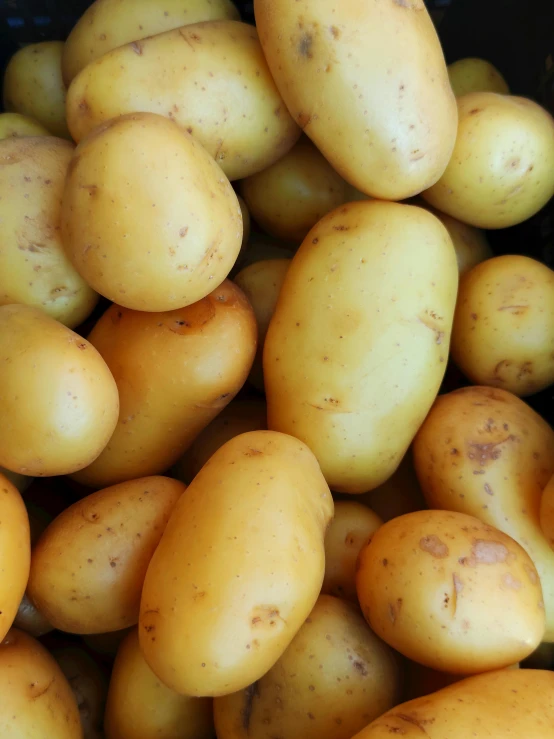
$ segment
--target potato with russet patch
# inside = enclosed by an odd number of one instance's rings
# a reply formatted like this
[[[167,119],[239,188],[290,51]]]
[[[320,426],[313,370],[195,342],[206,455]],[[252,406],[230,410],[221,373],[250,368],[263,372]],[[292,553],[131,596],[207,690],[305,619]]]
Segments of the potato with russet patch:
[[[103,671],[95,661],[83,648],[76,646],[68,646],[53,650],[52,654],[61,668],[72,689],[76,699],[83,729],[84,739],[101,739],[101,734],[107,690],[107,680]]]
[[[508,95],[510,91],[507,82],[497,68],[486,60],[475,58],[463,58],[447,66],[450,82],[455,96],[460,97],[471,92],[493,92]]]
[[[17,113],[0,113],[0,140],[14,137],[45,136],[49,136],[50,132],[41,124],[30,117]]]

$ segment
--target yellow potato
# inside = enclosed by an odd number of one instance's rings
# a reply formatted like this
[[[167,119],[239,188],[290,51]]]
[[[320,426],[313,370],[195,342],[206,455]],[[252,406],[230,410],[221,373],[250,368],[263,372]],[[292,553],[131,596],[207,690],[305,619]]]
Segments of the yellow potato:
[[[180,482],[166,477],[145,477],[110,487],[91,494],[70,506],[49,525],[33,549],[27,591],[31,600],[54,627],[65,632],[83,634],[116,631],[137,623],[142,586],[148,565],[174,507],[186,487]]]
[[[96,0],[85,11],[67,38],[62,57],[62,70],[64,83],[68,86],[75,76],[88,64],[112,50],[125,44],[175,28],[188,24],[223,18],[238,19],[239,13],[231,0],[166,0],[162,3],[158,0]]]
[[[439,397],[414,442],[414,458],[416,470],[429,507],[458,511],[474,516],[510,536],[526,549],[537,569],[541,579],[547,619],[546,640],[554,642],[554,553],[541,530],[539,511],[542,492],[554,470],[554,432],[544,420],[520,399],[502,390],[483,387],[469,387]]]
[[[215,699],[214,710],[217,739],[265,739],[269,736],[278,736],[284,739],[347,739],[396,703],[399,696],[399,673],[393,653],[368,628],[356,607],[328,595],[321,595],[309,616],[277,663],[259,680],[242,691]]]
[[[334,0],[306,0],[301,3],[284,0],[255,0],[254,6],[261,44],[280,92],[294,118],[338,173],[363,193],[388,200],[401,200],[421,192],[439,179],[448,163],[456,138],[457,113],[442,50],[435,29],[422,0],[342,0],[339,8]]]
[[[0,645],[0,732],[3,739],[83,739],[83,735],[77,703],[70,687],[62,671],[52,656],[38,641],[21,631],[13,628]]]
[[[140,649],[137,630],[133,629],[119,647],[111,676],[104,723],[106,739],[200,739],[211,739],[213,732],[212,700],[182,696],[166,687],[154,674],[145,661]]]
[[[337,501],[335,505],[335,512],[334,517],[325,535],[325,575],[321,592],[351,601],[357,602],[356,583],[356,564],[359,553],[373,534],[383,523],[379,516],[364,505],[354,501]]]
[[[50,316],[71,328],[77,327],[89,316],[97,302],[98,297],[72,265],[64,250],[60,233],[61,201],[67,172],[74,148],[70,143],[58,138],[57,137],[15,138],[0,143],[0,189],[3,194],[0,203],[0,305],[22,303],[38,307]]]
[[[149,566],[142,593],[139,633],[141,648],[148,665],[167,686],[187,696],[214,697],[242,690],[263,676],[281,656],[313,608],[319,594],[324,576],[324,532],[333,515],[333,501],[313,453],[301,442],[289,436],[269,431],[255,431],[236,436],[214,453],[177,504]]]
[[[541,497],[540,512],[540,524],[543,533],[549,542],[551,547],[554,549],[554,474],[545,487]]]
[[[46,136],[50,135],[49,131],[37,121],[27,116],[16,113],[0,113],[0,140],[13,137]]]
[[[19,605],[17,613],[13,622],[13,626],[37,638],[51,632],[54,628],[45,616],[38,610],[25,593]]]
[[[120,47],[91,63],[74,79],[68,91],[67,108],[68,125],[74,140],[79,141],[98,125],[119,115],[140,111],[160,114],[175,121],[197,139],[231,180],[243,178],[264,169],[288,152],[300,136],[300,130],[289,114],[270,74],[254,27],[237,21],[223,20],[189,25]]]
[[[510,91],[506,81],[499,71],[488,61],[477,58],[465,58],[448,65],[448,74],[453,91],[456,97],[460,97],[466,94],[474,92],[492,92],[509,95]]]
[[[178,311],[151,313],[131,311],[113,304],[96,325],[89,337],[112,371],[119,389],[121,409],[117,426],[106,448],[91,465],[73,477],[79,483],[97,487],[166,471],[179,459],[198,435],[236,395],[246,380],[256,352],[256,325],[252,310],[241,291],[232,282],[226,281],[207,297]]]
[[[64,138],[70,138],[66,120],[66,112],[65,108],[66,94],[62,78],[61,60],[64,45],[62,41],[46,41],[27,45],[17,51],[11,58],[4,73],[3,92],[4,107],[6,111],[18,113],[34,119],[54,135]]]
[[[17,473],[32,476],[49,476],[69,474],[90,464],[107,444],[116,426],[119,408],[118,392],[113,376],[99,353],[89,342],[35,308],[22,305],[0,306],[0,376],[0,464]]]
[[[77,147],[68,173],[62,205],[61,221],[63,242],[69,256],[79,272],[93,288],[110,300],[131,309],[160,312],[181,308],[203,298],[225,279],[240,251],[242,236],[242,223],[240,207],[231,185],[221,170],[198,142],[166,118],[149,114],[132,114],[106,123]]]
[[[294,435],[306,443],[314,452],[330,487],[336,492],[363,493],[381,485],[394,473],[437,395],[445,371],[457,288],[458,272],[453,245],[444,226],[430,213],[414,206],[375,201],[363,201],[347,204],[324,217],[305,239],[288,270],[266,338],[263,361],[269,428]]]
[[[545,628],[544,602],[539,577],[531,559],[522,547],[507,535],[471,516],[455,512],[432,510],[407,514],[388,522],[375,532],[371,540],[360,553],[356,582],[359,601],[367,621],[378,636],[406,657],[436,670],[453,674],[472,674],[506,667],[530,655],[542,641]]]
[[[72,689],[76,699],[83,729],[84,739],[100,739],[107,692],[107,681],[103,671],[84,649],[77,647],[64,647],[53,652],[54,657],[60,666]]]
[[[256,262],[242,269],[234,278],[234,282],[242,289],[253,308],[258,329],[258,343],[256,355],[249,377],[250,382],[260,391],[264,392],[263,357],[263,350],[266,336],[270,321],[274,312],[282,285],[291,262],[291,259],[269,259]]]
[[[524,98],[487,92],[476,92],[458,98],[459,120],[458,135],[452,157],[444,173],[437,183],[422,194],[429,203],[445,213],[473,226],[488,229],[506,228],[527,220],[541,209],[554,194],[554,122],[550,114],[535,102]]]
[[[536,393],[554,382],[554,272],[541,262],[524,256],[504,255],[487,260],[475,267],[461,279],[452,335],[451,351],[453,359],[464,374],[475,384],[499,387],[522,397]]]
[[[420,487],[415,470],[410,449],[403,459],[394,474],[384,483],[368,493],[361,495],[359,500],[364,503],[384,521],[390,520],[404,514],[426,509],[427,505]]]

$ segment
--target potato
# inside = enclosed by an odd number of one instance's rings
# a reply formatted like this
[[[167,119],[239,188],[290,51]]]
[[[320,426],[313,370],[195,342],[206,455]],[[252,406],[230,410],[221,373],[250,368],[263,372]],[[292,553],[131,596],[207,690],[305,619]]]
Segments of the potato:
[[[0,113],[0,140],[8,138],[27,136],[46,136],[51,135],[49,131],[37,121],[32,118],[16,113]]]
[[[554,717],[554,705],[552,701],[552,693],[554,689],[554,673],[545,671],[519,670],[501,670],[493,673],[475,676],[459,682],[432,695],[408,702],[394,708],[377,719],[356,735],[353,739],[389,739],[394,735],[401,735],[403,739],[420,739],[425,736],[429,739],[488,739],[512,736],[533,739],[550,739]]]
[[[18,113],[34,119],[54,135],[64,138],[70,138],[66,120],[65,102],[66,98],[65,88],[62,79],[61,60],[63,48],[63,41],[45,41],[27,45],[17,51],[10,59],[4,73],[3,88],[3,102],[6,111]]]
[[[372,633],[355,607],[330,595],[321,595],[308,618],[278,661],[261,679],[240,692],[214,699],[214,714],[218,739],[266,739],[270,734],[284,739],[347,739],[396,703],[399,693],[399,674],[393,653]]]
[[[337,501],[335,505],[335,512],[334,517],[325,535],[325,575],[322,588],[322,592],[352,601],[357,602],[357,597],[355,580],[356,574],[356,564],[359,553],[372,535],[383,523],[379,516],[362,504],[354,501]]]
[[[458,511],[474,516],[509,535],[525,548],[540,574],[546,611],[547,626],[545,640],[554,642],[554,554],[541,530],[539,511],[542,492],[554,470],[554,432],[542,418],[517,397],[503,390],[483,387],[468,387],[439,397],[414,442],[414,462],[423,492],[430,507]]]
[[[0,466],[0,475],[4,476],[17,488],[20,493],[22,493],[26,491],[33,481],[33,478],[28,476],[12,472]]]
[[[436,670],[453,674],[471,674],[506,667],[530,655],[541,642],[545,629],[545,615],[542,591],[535,565],[523,548],[507,535],[471,516],[455,512],[432,510],[407,514],[388,522],[378,529],[359,556],[356,584],[360,604],[367,621],[378,636],[406,657]]]
[[[477,58],[463,58],[447,66],[450,82],[455,96],[460,97],[471,92],[493,92],[506,95],[510,93],[507,82],[498,70],[488,61]]]
[[[294,118],[338,173],[363,193],[387,200],[401,200],[416,194],[437,181],[447,165],[455,143],[457,120],[455,99],[451,89],[443,54],[435,29],[422,0],[403,0],[383,3],[379,0],[342,0],[339,12],[333,0],[307,0],[301,3],[292,3],[285,0],[255,0],[254,5],[260,40],[272,74],[287,106]]]
[[[554,474],[545,487],[541,497],[540,510],[540,520],[541,530],[549,542],[551,547],[554,549]]]
[[[137,630],[133,629],[122,643],[118,651],[111,676],[104,724],[106,739],[195,739],[211,739],[213,732],[212,700],[203,698],[193,698],[179,695],[162,684],[148,666],[141,653]]]
[[[453,359],[464,374],[475,384],[500,387],[522,397],[538,392],[554,382],[554,272],[541,262],[524,256],[505,255],[490,259],[476,266],[461,280],[453,328],[451,348]]]
[[[489,229],[506,228],[527,220],[541,209],[554,194],[554,122],[550,114],[535,102],[524,98],[487,92],[476,92],[458,98],[459,120],[458,136],[451,160],[438,182],[421,194],[429,203],[445,213],[473,226]]]
[[[13,138],[0,143],[0,186],[3,196],[0,201],[0,305],[20,303],[36,306],[55,319],[71,328],[78,326],[89,316],[97,302],[98,296],[73,267],[63,248],[60,232],[60,204],[67,172],[74,148],[70,143],[54,137]]]
[[[0,416],[4,420],[0,427],[0,464],[17,473],[32,476],[48,476],[68,474],[88,465],[98,456],[107,443],[116,425],[119,407],[117,386],[104,360],[89,342],[35,308],[22,305],[0,306]]]
[[[73,79],[85,66],[112,50],[125,44],[164,32],[187,24],[223,18],[238,19],[239,13],[231,0],[164,0],[163,5],[157,0],[96,0],[83,14],[71,32],[65,44],[62,59],[62,70],[64,83],[68,86]]]
[[[147,567],[177,500],[186,488],[181,482],[165,477],[146,477],[110,487],[92,494],[75,503],[58,516],[47,528],[33,549],[27,591],[31,600],[54,627],[69,633],[83,634],[116,631],[137,623],[141,591]]]
[[[452,675],[436,671],[414,662],[405,659],[404,670],[404,676],[405,680],[404,691],[404,700],[406,701],[432,694],[442,689],[460,681],[465,678],[461,675]],[[504,669],[519,669],[519,662]]]
[[[441,222],[427,211],[413,206],[375,201],[363,201],[347,204],[324,217],[305,239],[289,267],[267,335],[263,357],[269,428],[294,435],[306,443],[314,452],[330,487],[336,492],[363,493],[381,485],[394,473],[437,395],[446,366],[458,279],[456,258],[450,237]]]
[[[270,74],[254,27],[237,21],[223,20],[189,25],[120,47],[91,63],[74,79],[68,91],[67,110],[68,124],[73,138],[78,142],[98,125],[119,115],[141,111],[160,114],[173,120],[195,137],[215,160],[230,180],[246,177],[264,169],[287,153],[300,136],[300,130],[290,116]]]
[[[241,211],[243,227],[243,233],[240,252],[237,262],[242,258],[247,248],[251,230],[251,220],[248,208],[243,198],[237,194],[237,198]]]
[[[73,477],[80,483],[96,487],[166,471],[179,459],[198,435],[236,395],[246,380],[256,351],[256,326],[253,312],[241,291],[232,282],[226,281],[203,300],[180,310],[157,314],[126,310],[113,304],[96,325],[89,338],[112,370],[120,392],[121,407],[118,424],[105,450],[91,465]]]
[[[420,487],[415,470],[411,450],[404,457],[396,471],[386,482],[368,493],[364,494],[359,497],[360,502],[364,503],[384,521],[390,520],[404,514],[426,509],[427,505]]]
[[[53,655],[60,666],[72,689],[78,705],[84,735],[84,739],[100,739],[100,734],[102,727],[107,691],[107,682],[104,673],[94,660],[80,647],[65,647],[54,651]]]
[[[93,288],[110,300],[130,309],[162,312],[181,308],[202,299],[224,280],[236,260],[241,247],[242,225],[240,206],[228,180],[204,149],[189,135],[167,119],[150,114],[134,114],[111,120],[77,146],[68,174],[63,198],[61,221],[63,242],[69,256],[79,272]]]
[[[142,594],[139,633],[141,648],[148,664],[162,682],[182,695],[214,697],[242,690],[263,676],[279,659],[311,611],[320,592],[324,574],[324,532],[333,515],[333,500],[314,456],[305,444],[287,435],[266,431],[253,431],[231,439],[218,450],[198,474],[176,506],[161,541],[149,565]]]
[[[18,628],[36,638],[38,638],[52,631],[54,627],[42,613],[38,610],[25,593],[19,605],[17,613],[13,622],[14,627]]]

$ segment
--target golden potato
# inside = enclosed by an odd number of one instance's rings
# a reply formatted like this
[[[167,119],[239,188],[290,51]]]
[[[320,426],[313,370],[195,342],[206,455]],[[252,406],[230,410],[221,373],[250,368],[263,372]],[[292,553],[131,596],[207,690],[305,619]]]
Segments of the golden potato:
[[[532,560],[522,547],[507,535],[471,516],[455,512],[432,510],[407,514],[388,522],[378,529],[360,554],[356,582],[359,601],[366,619],[376,634],[406,657],[436,670],[453,674],[472,674],[509,666],[531,654],[542,641],[545,628],[544,602],[538,575]]]
[[[343,206],[324,217],[305,239],[289,267],[266,338],[263,358],[269,429],[291,434],[304,441],[314,452],[330,487],[336,492],[363,493],[381,485],[394,473],[437,395],[445,371],[457,288],[458,272],[453,245],[444,226],[430,213],[414,206],[375,201],[360,201]]]
[[[427,505],[420,487],[414,467],[411,450],[404,457],[394,474],[383,484],[371,491],[360,496],[359,500],[364,503],[384,521],[390,520],[404,514],[426,509]]]
[[[166,687],[154,674],[145,661],[140,649],[137,630],[133,629],[120,645],[111,675],[104,724],[106,739],[197,739],[210,739],[213,735],[212,699],[182,696]]]
[[[300,136],[301,131],[291,117],[272,79],[260,45],[256,28],[230,19],[189,25],[120,47],[91,63],[74,79],[68,91],[67,108],[68,125],[74,140],[79,141],[97,126],[114,117],[139,111],[159,114],[170,118],[195,137],[217,163],[230,180],[246,177],[264,169],[287,153]]]
[[[64,647],[53,651],[53,655],[60,666],[74,693],[79,710],[84,739],[100,739],[107,693],[107,681],[103,671],[84,649],[77,647]]]
[[[116,631],[137,623],[142,586],[149,562],[159,542],[172,511],[185,488],[181,482],[165,477],[147,477],[119,484],[91,494],[70,506],[49,525],[33,549],[27,591],[31,600],[54,627],[65,632],[83,634]]]
[[[0,140],[13,137],[46,136],[50,135],[49,131],[37,121],[27,116],[16,113],[0,113]]]
[[[48,476],[68,474],[88,465],[98,456],[107,443],[116,426],[119,408],[118,391],[111,372],[98,352],[89,342],[35,308],[22,305],[0,306],[0,416],[4,420],[0,427],[0,464],[17,473],[32,476]]]
[[[20,602],[17,613],[13,622],[13,626],[27,633],[36,638],[40,637],[51,632],[54,628],[48,620],[37,608],[28,597],[25,592]]]
[[[466,94],[474,92],[493,92],[508,95],[510,91],[507,82],[498,70],[488,61],[477,58],[463,58],[447,66],[451,86],[456,97],[460,97]]]
[[[19,303],[36,306],[55,319],[71,328],[77,327],[89,316],[97,302],[98,296],[74,268],[64,250],[60,233],[61,201],[67,172],[74,148],[68,141],[50,137],[14,138],[0,143],[0,188],[3,194],[0,203],[0,305]]]
[[[453,359],[464,374],[475,384],[499,387],[522,397],[538,392],[554,382],[554,272],[541,262],[524,256],[504,255],[487,260],[476,266],[461,280],[452,334],[451,350]]]
[[[549,542],[551,547],[554,549],[554,474],[545,487],[541,497],[540,512],[540,524],[543,533]]]
[[[149,566],[142,593],[139,633],[141,648],[148,665],[167,686],[187,696],[215,697],[244,689],[264,675],[281,656],[312,609],[319,595],[324,575],[324,532],[333,515],[333,500],[313,453],[301,442],[287,435],[266,431],[242,433],[222,446],[200,471],[178,503]]]
[[[554,642],[554,554],[540,527],[540,503],[543,490],[554,471],[554,432],[542,418],[516,396],[502,390],[484,387],[468,387],[439,397],[414,441],[414,462],[423,492],[430,507],[457,511],[471,515],[509,535],[526,549],[539,572],[545,605],[547,624],[545,640]]]
[[[18,113],[34,119],[54,135],[64,138],[70,138],[66,120],[66,112],[65,108],[66,94],[62,78],[61,59],[64,45],[62,41],[45,41],[27,45],[17,51],[9,61],[4,74],[3,87],[3,102],[6,111]]]
[[[458,98],[459,120],[458,134],[453,154],[445,171],[436,184],[421,194],[429,203],[445,213],[473,226],[488,229],[506,228],[526,220],[539,211],[554,194],[554,122],[550,114],[535,102],[524,98],[488,92],[476,92]]]
[[[134,114],[111,120],[77,146],[68,174],[63,198],[61,220],[63,242],[69,256],[79,272],[93,288],[110,300],[131,309],[158,312],[178,309],[202,299],[226,278],[240,251],[242,236],[241,212],[236,196],[227,178],[198,142],[166,118],[150,114]]]
[[[214,714],[218,739],[266,739],[270,734],[284,739],[350,739],[353,734],[394,705],[399,697],[399,672],[393,653],[368,628],[356,607],[328,595],[321,595],[309,616],[279,660],[261,679],[240,692],[214,699]]]

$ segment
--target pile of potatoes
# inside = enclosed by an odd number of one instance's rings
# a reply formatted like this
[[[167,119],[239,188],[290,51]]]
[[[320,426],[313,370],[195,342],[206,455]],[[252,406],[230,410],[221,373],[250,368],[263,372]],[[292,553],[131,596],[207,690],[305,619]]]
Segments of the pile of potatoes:
[[[524,255],[494,256],[485,232],[513,226],[534,216],[554,196],[554,120],[537,102],[511,95],[506,80],[484,59],[463,59],[447,68],[437,34],[422,0],[255,0],[256,27],[243,22],[231,0],[95,0],[66,39],[22,47],[5,68],[0,136],[0,735],[6,739],[379,739],[387,737],[458,739],[513,736],[551,739],[554,718],[554,431],[525,399],[554,384],[554,272]]]

